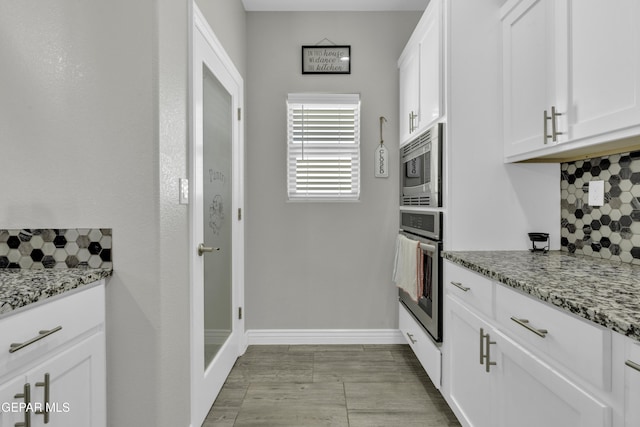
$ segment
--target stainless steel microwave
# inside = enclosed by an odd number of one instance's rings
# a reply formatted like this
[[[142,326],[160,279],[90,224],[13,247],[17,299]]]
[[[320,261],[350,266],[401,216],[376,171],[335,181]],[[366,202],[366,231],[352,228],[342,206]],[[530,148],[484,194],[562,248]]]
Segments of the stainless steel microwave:
[[[442,144],[444,136],[444,127],[443,123],[438,123],[424,132],[400,149],[401,193],[400,206],[419,206],[442,207]]]

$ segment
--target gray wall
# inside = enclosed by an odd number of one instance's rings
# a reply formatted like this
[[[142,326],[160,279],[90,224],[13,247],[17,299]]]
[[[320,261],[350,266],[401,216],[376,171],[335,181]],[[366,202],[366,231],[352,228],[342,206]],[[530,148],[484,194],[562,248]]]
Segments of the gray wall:
[[[241,0],[195,0],[198,6],[214,31],[216,36],[242,76],[246,76],[246,14]]]
[[[114,276],[107,281],[107,328],[108,422],[110,426],[187,426],[190,416],[188,215],[186,206],[177,204],[177,178],[187,176],[188,2],[115,0],[108,3],[22,0],[0,1],[0,181],[3,185],[0,207],[0,228],[48,228],[105,227],[113,229]],[[225,24],[218,35],[223,40],[245,26],[244,12],[238,13],[239,1],[223,0],[210,7],[207,14],[223,13]],[[230,48],[234,60],[243,61],[245,50],[241,40]]]
[[[245,292],[247,329],[384,329],[397,327],[396,291],[391,282],[392,264],[398,214],[397,148],[398,144],[398,84],[397,59],[421,15],[417,12],[385,12],[310,13],[248,12],[247,17],[247,150],[246,279]],[[319,92],[360,93],[362,102],[361,141],[362,169],[361,200],[356,203],[290,203],[286,201],[285,175],[286,139],[285,100],[288,92]],[[313,45],[326,37],[336,44],[349,44],[352,49],[352,73],[348,75],[301,75],[300,45]],[[379,143],[379,116],[386,116],[385,142],[390,152],[391,173],[388,179],[373,178],[374,151]]]

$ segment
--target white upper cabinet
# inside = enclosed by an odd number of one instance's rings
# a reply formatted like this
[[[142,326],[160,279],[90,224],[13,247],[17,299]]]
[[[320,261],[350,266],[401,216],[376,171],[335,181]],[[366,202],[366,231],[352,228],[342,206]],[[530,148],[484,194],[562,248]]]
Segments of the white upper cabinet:
[[[400,131],[400,142],[405,141],[409,139],[414,131],[414,127],[417,122],[419,109],[419,49],[412,49],[405,54],[401,59],[399,66],[400,98],[399,109],[400,121],[399,125]]]
[[[502,9],[503,37],[503,89],[505,161],[521,161],[535,158],[568,159],[577,155],[602,153],[621,147],[633,146],[638,141],[611,142],[640,134],[640,26],[636,25],[640,12],[640,0],[620,0],[612,3],[593,0],[514,0],[506,3]]]
[[[567,111],[561,111],[567,114],[570,139],[577,140],[626,128],[640,125],[640,27],[638,23],[640,16],[640,0],[617,0],[613,3],[596,0],[560,1],[563,9],[557,12],[563,22],[559,23],[566,31],[558,31],[558,45],[560,56],[566,59],[562,62],[561,77],[566,80],[560,87],[562,97],[567,99]]]
[[[441,117],[442,107],[442,71],[443,67],[442,54],[442,14],[440,1],[432,1],[425,17],[426,23],[419,43],[420,49],[420,95],[419,128],[424,130]]]
[[[549,54],[553,49],[553,39],[552,10],[555,0],[527,0],[522,2],[502,20],[503,36],[503,88],[505,157],[530,152],[545,146],[550,140],[544,138],[543,111],[549,109],[555,102],[555,81],[554,56]]]
[[[432,0],[429,4],[403,52],[398,62],[400,81],[400,144],[406,142],[421,133],[441,117],[443,113],[443,49],[442,0]]]

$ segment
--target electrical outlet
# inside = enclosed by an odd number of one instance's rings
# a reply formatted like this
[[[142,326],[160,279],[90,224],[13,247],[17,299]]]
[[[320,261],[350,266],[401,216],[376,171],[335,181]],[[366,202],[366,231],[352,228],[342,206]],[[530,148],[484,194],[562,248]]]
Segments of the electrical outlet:
[[[597,181],[590,181],[589,184],[589,193],[588,191],[589,197],[589,205],[594,206],[603,206],[604,202],[604,180],[599,180]]]

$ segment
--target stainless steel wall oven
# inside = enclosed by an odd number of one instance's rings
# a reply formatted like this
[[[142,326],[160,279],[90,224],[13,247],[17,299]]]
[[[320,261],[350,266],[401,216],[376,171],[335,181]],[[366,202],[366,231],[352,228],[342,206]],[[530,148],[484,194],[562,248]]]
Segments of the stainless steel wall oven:
[[[442,259],[441,255],[442,249],[441,233],[442,223],[442,212],[414,212],[400,210],[400,233],[410,239],[418,241],[422,252],[421,260],[423,269],[422,286],[416,302],[406,292],[399,288],[399,299],[437,343],[442,341]]]

